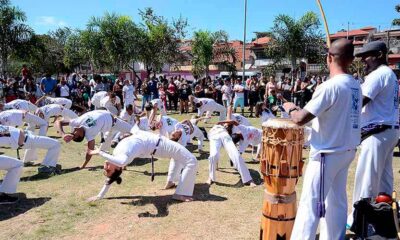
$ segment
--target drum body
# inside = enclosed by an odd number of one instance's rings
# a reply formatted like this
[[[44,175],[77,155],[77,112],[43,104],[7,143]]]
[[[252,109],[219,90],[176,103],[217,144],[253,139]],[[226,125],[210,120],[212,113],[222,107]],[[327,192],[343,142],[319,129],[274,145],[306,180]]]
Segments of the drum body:
[[[265,195],[263,205],[263,214],[261,224],[260,239],[269,240],[283,239],[290,240],[291,234],[293,227],[296,214],[296,193],[289,195],[272,195],[265,191]]]
[[[261,155],[261,171],[263,175],[265,187],[270,193],[281,194],[292,194],[295,190],[295,186],[299,177],[302,175],[302,166],[303,168],[302,154],[304,139],[304,129],[287,119],[271,119],[263,124],[263,135]]]

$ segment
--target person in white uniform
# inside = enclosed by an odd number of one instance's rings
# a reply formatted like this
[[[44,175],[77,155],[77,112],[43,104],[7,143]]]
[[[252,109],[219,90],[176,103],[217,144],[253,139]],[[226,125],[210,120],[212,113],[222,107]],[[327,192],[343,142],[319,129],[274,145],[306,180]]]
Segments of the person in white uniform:
[[[200,98],[192,97],[192,101],[194,102],[196,107],[198,110],[198,116],[201,117],[205,112],[207,117],[211,117],[212,112],[219,112],[219,121],[221,121],[225,120],[227,112],[225,107],[215,102],[215,100],[207,98]],[[207,123],[207,119],[203,122]]]
[[[106,137],[103,143],[101,144],[100,149],[105,151],[109,149],[111,145],[112,138],[115,132],[119,131],[123,133],[129,133],[132,127],[131,125],[124,121],[120,119],[115,117],[109,112],[105,110],[93,110],[95,111],[88,112],[77,118],[72,120],[66,120],[56,121],[55,125],[57,129],[61,134],[65,142],[69,142],[72,140],[76,142],[82,142],[85,137],[88,141],[87,146],[87,151],[85,161],[81,167],[81,168],[85,168],[91,158],[89,151],[94,149],[95,145],[95,138],[99,133],[104,133]],[[66,134],[63,129],[63,127],[68,125],[71,127],[72,131],[70,134]]]
[[[161,99],[154,99],[150,101],[145,108],[147,112],[154,111],[156,115],[157,114],[157,110],[159,110],[161,115],[164,116],[168,115],[167,114],[165,107]]]
[[[100,104],[101,100],[108,96],[108,92],[104,91],[100,91],[96,93],[95,93],[90,100],[90,106],[94,106],[94,110],[95,108],[96,110],[102,107],[101,106]]]
[[[29,111],[27,112],[34,113],[37,109],[38,107],[34,104],[29,101],[20,99],[16,99],[8,103],[5,103],[2,108],[0,107],[0,109],[5,110],[12,110],[10,109],[22,110]],[[2,104],[0,104],[1,107]]]
[[[157,118],[157,120],[150,120],[152,119],[151,115],[149,120],[150,124],[150,129],[154,131],[157,130],[159,130],[159,134],[168,138],[169,138],[173,131],[174,133],[175,129],[175,125],[179,123],[179,121],[169,116],[165,116],[159,115]]]
[[[124,85],[122,90],[123,94],[123,96],[124,108],[125,108],[129,105],[134,105],[134,102],[137,98],[135,90],[135,86],[127,79],[125,80],[124,81]]]
[[[399,97],[398,99],[399,88],[396,75],[391,68],[387,66],[387,48],[385,43],[381,41],[368,42],[356,56],[362,58],[362,62],[366,65],[366,69],[369,73],[366,77],[364,83],[361,85],[363,97],[363,107],[361,115],[362,138],[361,147],[355,177],[355,182],[353,196],[353,202],[359,201],[362,198],[375,198],[381,191],[391,195],[393,188],[393,151],[399,139]],[[348,216],[348,225],[351,226],[353,222],[353,213]]]
[[[72,101],[70,99],[61,97],[55,97],[57,98],[47,96],[43,96],[36,101],[36,105],[38,105],[43,99],[45,103],[45,105],[50,104],[57,104],[61,105],[66,108],[69,109],[72,107]]]
[[[49,122],[50,117],[57,117],[61,116],[65,119],[67,119],[71,120],[77,118],[78,116],[75,112],[58,104],[50,104],[39,108],[35,111],[35,115],[38,116],[43,119],[47,122]]]
[[[275,119],[276,117],[268,107],[267,103],[265,102],[260,102],[256,104],[256,117],[260,117],[261,125],[265,122],[269,120],[270,119]]]
[[[292,120],[299,125],[303,125],[312,120],[312,126],[310,158],[305,172],[302,192],[291,238],[293,240],[315,240],[317,229],[321,218],[325,217],[325,221],[321,224],[320,233],[320,239],[345,239],[346,227],[347,203],[346,188],[348,169],[355,156],[356,148],[360,141],[360,117],[362,105],[361,98],[361,89],[359,84],[349,73],[349,68],[354,58],[353,53],[355,48],[351,40],[339,39],[332,43],[327,55],[327,62],[330,72],[330,80],[323,83],[315,92],[312,98],[304,108],[300,109],[292,103],[285,103],[284,108],[290,115]]]
[[[261,156],[259,156],[261,148],[262,132],[262,130],[251,126],[245,126],[240,124],[235,121],[234,120],[234,125],[232,131],[232,133],[237,134],[241,134],[242,138],[239,142],[239,153],[242,154],[245,152],[246,148],[250,145],[253,147],[257,147],[256,156],[255,158],[257,159]]]
[[[47,131],[48,123],[44,120],[39,117],[24,110],[5,110],[7,111],[0,112],[0,124],[8,126],[17,126],[22,127],[27,122],[28,126],[27,130],[34,132],[36,127],[39,127],[39,135],[41,136],[45,136]]]
[[[91,151],[90,154],[99,154],[107,160],[105,167],[106,175],[109,179],[103,187],[100,193],[90,200],[97,200],[103,198],[105,194],[108,190],[113,179],[118,179],[119,183],[122,182],[120,176],[122,172],[122,168],[126,166],[138,157],[151,157],[171,159],[184,170],[179,175],[179,182],[174,195],[173,194],[173,199],[184,201],[193,201],[193,193],[198,164],[196,157],[185,148],[179,144],[168,139],[162,136],[159,136],[152,133],[139,130],[135,127],[132,130],[132,135],[122,140],[114,150],[113,155],[111,155],[99,150]]]
[[[104,108],[108,110],[110,112],[115,115],[118,115],[121,109],[121,99],[114,93],[112,92],[100,100],[100,108]]]
[[[26,162],[26,156],[32,155],[30,152],[35,149],[47,149],[47,152],[43,161],[38,169],[39,173],[47,174],[49,175],[53,174],[60,173],[61,166],[57,164],[61,147],[60,143],[56,140],[48,137],[42,136],[35,136],[32,132],[28,131],[24,131],[14,127],[2,125],[0,125],[0,146],[10,147],[13,149],[26,149],[24,162]]]
[[[235,120],[237,122],[241,125],[248,126],[252,126],[250,122],[247,118],[240,114],[236,113],[232,113],[231,116],[231,120]]]
[[[0,205],[7,204],[11,204],[15,203],[19,200],[18,197],[10,195],[16,193],[17,188],[23,168],[23,162],[15,158],[3,155],[0,155],[0,170],[4,170],[7,171],[0,185]],[[0,140],[3,133],[0,132]]]
[[[209,165],[209,178],[207,183],[211,185],[212,183],[216,182],[216,174],[217,166],[220,156],[220,151],[221,147],[224,147],[235,168],[237,169],[241,177],[242,182],[246,185],[255,186],[248,169],[243,159],[240,155],[234,143],[225,126],[219,125],[215,125],[209,132],[208,134],[210,146]]]
[[[130,104],[123,108],[122,110],[119,117],[124,121],[128,123],[133,127],[134,125],[138,123],[140,129],[145,131],[147,130],[147,126],[145,122],[147,119],[147,117],[144,117],[146,120],[143,119],[142,125],[140,125],[141,121],[141,116],[147,115],[146,114],[146,113],[141,111],[141,109],[135,105]],[[112,142],[112,147],[116,145],[119,141],[119,139],[122,135],[121,132],[117,132],[114,137],[114,138]]]

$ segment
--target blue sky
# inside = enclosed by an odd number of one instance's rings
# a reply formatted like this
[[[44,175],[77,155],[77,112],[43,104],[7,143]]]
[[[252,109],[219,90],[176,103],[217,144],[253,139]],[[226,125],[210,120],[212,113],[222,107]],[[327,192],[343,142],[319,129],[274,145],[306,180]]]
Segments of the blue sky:
[[[190,25],[188,29],[188,33],[201,29],[206,29],[211,31],[224,30],[228,32],[231,39],[243,39],[243,20],[244,0],[78,0],[12,0],[12,4],[19,6],[27,15],[29,25],[38,33],[44,33],[62,26],[68,26],[74,28],[84,28],[90,16],[100,16],[107,11],[131,16],[135,22],[139,22],[138,10],[147,7],[152,7],[158,15],[162,15],[169,19],[177,18],[181,15],[187,18]],[[391,20],[400,16],[394,9],[395,5],[400,3],[400,1],[390,0],[322,0],[327,17],[331,33],[347,27],[347,22],[350,22],[350,29],[366,26],[375,26],[384,29],[390,28]],[[282,13],[298,18],[308,11],[314,11],[320,14],[315,0],[248,0],[248,6],[247,39],[254,37],[253,31],[267,31],[271,26],[275,16]]]

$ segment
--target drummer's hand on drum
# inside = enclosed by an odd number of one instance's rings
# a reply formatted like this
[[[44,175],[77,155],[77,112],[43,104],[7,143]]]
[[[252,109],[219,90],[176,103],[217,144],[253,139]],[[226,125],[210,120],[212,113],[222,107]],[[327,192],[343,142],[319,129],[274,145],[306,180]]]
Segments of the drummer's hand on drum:
[[[299,108],[293,103],[291,102],[287,102],[282,105],[285,110],[285,112],[289,113],[290,110],[295,108]]]

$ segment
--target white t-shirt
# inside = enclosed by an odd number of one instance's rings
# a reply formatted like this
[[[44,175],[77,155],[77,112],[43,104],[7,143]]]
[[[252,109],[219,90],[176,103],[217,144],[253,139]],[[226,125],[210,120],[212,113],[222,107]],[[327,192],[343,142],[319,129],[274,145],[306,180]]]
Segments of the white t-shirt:
[[[150,129],[148,121],[148,118],[146,117],[142,117],[141,116],[140,121],[138,125],[139,129],[145,131],[149,131]]]
[[[91,111],[84,114],[77,118],[70,121],[69,125],[70,125],[72,129],[75,128],[84,127],[85,131],[85,136],[88,142],[89,141],[94,140],[97,134],[101,133],[99,132],[105,133],[111,130],[113,122],[112,116],[111,115],[108,111],[104,110],[94,110],[96,111]]]
[[[234,89],[233,89],[235,92],[235,98],[244,98],[244,88],[243,86],[239,84],[235,84],[234,87]],[[241,91],[242,92],[237,92],[237,91]]]
[[[100,101],[100,107],[103,107],[108,108],[114,106],[114,107],[122,103],[121,102],[121,101],[119,97],[118,96],[114,97],[116,98],[114,105],[111,101],[110,96],[107,96],[103,98]]]
[[[181,130],[182,134],[179,140],[178,141],[182,146],[186,147],[187,143],[189,142],[191,133],[190,132],[190,127],[188,125],[180,123],[177,123],[175,126],[175,130]]]
[[[124,102],[130,104],[132,104],[133,103],[135,99],[134,92],[134,86],[132,85],[124,85],[124,86],[122,90],[124,94],[125,97]]]
[[[36,112],[37,113],[39,113],[39,111],[43,113],[44,117],[45,120],[48,121],[50,117],[55,116],[59,116],[61,115],[63,110],[63,106],[62,106],[58,104],[50,104],[39,108]]]
[[[310,154],[312,155],[319,153],[340,152],[355,149],[360,142],[361,133],[360,130],[360,117],[362,105],[362,98],[360,85],[351,75],[345,74],[341,74],[334,77],[320,85],[309,102],[304,109],[317,117],[312,122],[312,130],[310,143],[311,149]]]
[[[387,66],[383,65],[369,74],[365,79],[365,82],[361,86],[363,95],[372,100],[362,109],[361,118],[361,126],[363,127],[373,123],[378,124],[395,125],[399,125],[399,96],[398,98],[399,88],[397,78],[393,71]]]
[[[38,107],[30,102],[25,100],[17,99],[5,104],[4,105],[4,109],[7,110],[15,109],[28,111],[34,113],[37,109]]]
[[[96,93],[95,93],[91,99],[91,104],[95,106],[96,108],[100,108],[100,101],[108,95],[109,94],[105,91],[101,91]]]
[[[18,140],[19,142],[20,131],[19,129],[14,127],[8,126],[0,125],[0,146],[5,147],[5,146],[10,147],[13,149],[17,149],[19,147]]]
[[[210,130],[208,133],[209,140],[210,139],[217,140],[223,136],[223,137],[227,137],[231,138],[228,133],[224,126],[220,125],[214,125]]]
[[[24,117],[25,111],[23,110],[5,110],[7,111],[0,112],[0,124],[8,126],[22,126],[24,123],[23,119]]]
[[[222,95],[222,100],[231,100],[232,96],[232,89],[231,85],[223,85],[221,89]]]
[[[160,133],[160,135],[167,137],[175,130],[175,125],[179,123],[179,121],[171,117],[165,116],[161,116],[160,120],[161,124],[161,128],[159,129]]]
[[[130,114],[124,109],[123,109],[120,114],[121,115],[119,115],[121,119],[132,125],[135,123],[135,116],[134,112],[132,115],[128,115]]]
[[[240,124],[246,126],[251,126],[251,124],[247,118],[241,115],[242,114],[233,113],[232,116],[232,120],[234,120]]]
[[[164,105],[161,99],[154,99],[152,100],[151,101],[151,102],[153,106],[157,105],[157,108],[161,110],[162,109],[164,108]]]
[[[58,104],[64,106],[68,105],[70,106],[72,105],[72,101],[70,99],[59,97],[61,98],[58,98],[46,97],[46,100],[51,104]]]
[[[256,128],[251,126],[237,125],[239,126],[234,126],[232,130],[232,133],[241,133],[244,139],[247,141],[252,143],[257,142],[257,144],[261,141],[262,135],[262,130]]]
[[[60,88],[60,96],[63,97],[68,97],[69,95],[69,87],[66,85],[61,85]]]

